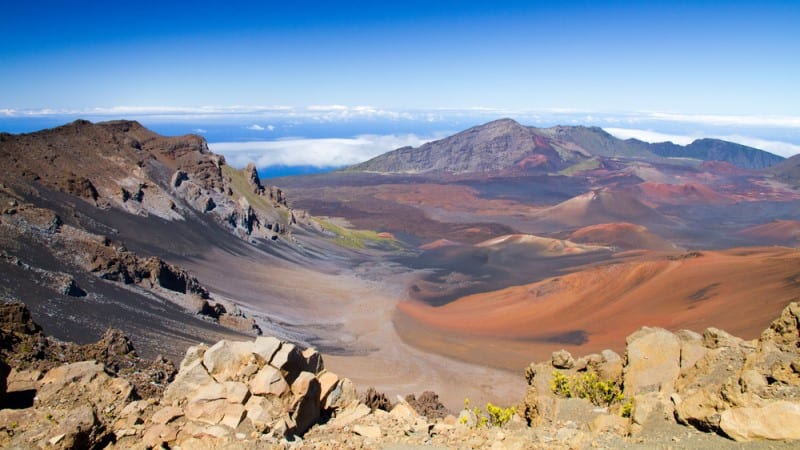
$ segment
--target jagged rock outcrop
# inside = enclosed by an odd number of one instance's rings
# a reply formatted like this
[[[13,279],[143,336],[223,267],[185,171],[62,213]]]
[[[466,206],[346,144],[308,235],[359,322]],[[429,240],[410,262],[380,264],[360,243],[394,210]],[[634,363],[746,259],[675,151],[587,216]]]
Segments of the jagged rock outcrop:
[[[0,176],[0,182],[20,192],[27,198],[48,197],[48,190],[59,191],[80,198],[101,209],[118,208],[132,214],[143,216],[155,216],[171,221],[192,220],[195,214],[207,215],[243,238],[258,237],[270,240],[276,232],[256,225],[283,221],[282,228],[290,225],[283,217],[287,215],[289,208],[283,191],[275,187],[265,188],[261,183],[254,165],[249,165],[243,172],[230,168],[223,157],[209,151],[206,141],[200,136],[163,137],[132,121],[113,121],[94,124],[83,119],[63,126],[30,134],[6,135],[0,143],[0,158],[7,169]],[[268,200],[242,207],[240,201],[254,195]]]
[[[556,352],[550,363],[532,363],[525,372],[530,385],[524,401],[523,414],[530,423],[552,421],[559,402],[555,390],[579,395],[569,390],[572,386],[558,387],[559,383],[566,384],[573,376],[591,372],[621,388],[631,407],[629,427],[625,429],[637,434],[652,418],[673,420],[700,430],[719,433],[738,441],[758,439],[791,440],[800,439],[800,303],[790,303],[758,340],[746,341],[714,328],[709,328],[701,335],[685,330],[674,333],[658,328],[644,328],[629,336],[624,361],[611,351],[579,358],[569,370],[566,363],[573,357],[564,351]],[[608,427],[622,430],[616,424]],[[554,374],[562,378],[554,381]]]

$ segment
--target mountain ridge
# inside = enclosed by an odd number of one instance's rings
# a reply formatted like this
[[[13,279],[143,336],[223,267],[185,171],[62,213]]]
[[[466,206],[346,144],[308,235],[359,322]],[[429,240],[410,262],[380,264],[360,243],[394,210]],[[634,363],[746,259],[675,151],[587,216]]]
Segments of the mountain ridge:
[[[365,162],[348,167],[347,171],[398,173],[438,173],[540,172],[554,173],[574,165],[601,158],[624,158],[654,161],[665,158],[689,158],[704,161],[719,161],[728,162],[746,169],[763,169],[782,162],[784,158],[759,149],[721,140],[708,138],[698,139],[686,146],[666,142],[650,144],[636,139],[620,140],[598,127],[574,126],[558,126],[543,128],[522,125],[512,119],[504,118],[473,127],[445,138],[427,143],[417,148],[404,147],[385,153]]]

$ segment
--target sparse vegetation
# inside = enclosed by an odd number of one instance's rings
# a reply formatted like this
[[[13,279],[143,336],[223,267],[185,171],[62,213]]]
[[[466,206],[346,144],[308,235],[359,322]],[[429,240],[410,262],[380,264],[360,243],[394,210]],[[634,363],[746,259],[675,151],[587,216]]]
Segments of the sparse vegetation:
[[[258,209],[265,210],[272,207],[267,197],[261,196],[253,192],[253,188],[247,180],[242,172],[234,168],[223,164],[222,169],[223,176],[230,179],[232,187],[235,193],[246,198],[250,205]]]
[[[631,400],[626,401],[628,402],[623,403],[620,409],[620,416],[626,418],[630,418],[632,414],[633,401]]]
[[[361,249],[366,248],[368,244],[390,246],[388,247],[397,248],[398,244],[396,240],[392,238],[379,235],[379,233],[371,230],[365,230],[349,229],[335,224],[328,220],[315,217],[314,220],[325,230],[335,235],[335,241],[337,244],[347,248],[356,248]]]
[[[474,425],[477,429],[489,426],[498,427],[502,427],[509,422],[516,413],[516,409],[514,406],[505,408],[493,405],[492,403],[487,403],[485,412],[477,407],[470,410],[469,405],[469,399],[465,399],[464,404],[464,409],[468,414],[462,414],[459,420],[461,424],[467,424],[471,421],[468,417],[469,413],[475,417]]]
[[[620,388],[614,380],[600,380],[598,376],[595,372],[591,371],[569,377],[558,371],[554,371],[551,383],[551,390],[557,395],[569,398],[579,398],[586,399],[598,406],[606,407],[623,402],[625,398]]]

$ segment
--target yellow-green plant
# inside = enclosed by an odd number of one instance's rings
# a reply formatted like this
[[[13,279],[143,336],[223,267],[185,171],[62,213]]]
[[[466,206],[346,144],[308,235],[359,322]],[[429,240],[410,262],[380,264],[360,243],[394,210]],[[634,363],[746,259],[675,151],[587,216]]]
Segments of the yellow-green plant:
[[[508,423],[516,412],[515,406],[504,408],[487,403],[486,409],[489,415],[489,421],[493,427],[494,426],[501,427]]]
[[[571,383],[570,379],[565,375],[557,370],[552,373],[551,390],[557,395],[562,396],[570,399],[573,395],[570,387]]]
[[[507,408],[496,406],[487,402],[485,414],[479,407],[474,407],[471,411],[475,418],[475,427],[480,428],[490,426],[501,427],[508,423],[516,413],[516,408],[512,406]],[[470,411],[469,404],[469,399],[465,399],[464,404],[464,408],[466,411]],[[466,416],[462,416],[460,420],[461,424],[465,424],[469,421]]]
[[[551,383],[551,389],[555,394],[568,398],[576,397],[586,399],[598,406],[610,406],[616,403],[620,403],[624,401],[624,396],[619,386],[612,380],[600,380],[598,376],[595,372],[591,371],[569,377],[558,371],[554,371]]]
[[[620,409],[620,416],[624,418],[630,418],[632,414],[633,401],[631,400],[630,400],[624,403],[623,403]]]

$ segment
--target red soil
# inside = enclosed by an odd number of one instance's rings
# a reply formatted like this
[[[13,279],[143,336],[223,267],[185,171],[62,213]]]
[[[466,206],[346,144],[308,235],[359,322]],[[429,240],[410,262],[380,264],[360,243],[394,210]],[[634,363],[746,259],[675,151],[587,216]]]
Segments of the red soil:
[[[732,203],[732,199],[715,191],[707,186],[699,183],[673,184],[667,184],[652,182],[644,182],[634,188],[645,198],[656,204],[686,205],[691,204],[721,204]]]
[[[522,367],[529,361],[547,358],[552,351],[563,347],[578,355],[596,352],[606,348],[623,351],[626,336],[643,326],[658,326],[674,330],[686,328],[698,331],[713,326],[745,338],[755,338],[786,304],[800,297],[800,251],[787,248],[745,248],[672,257],[645,257],[637,261],[605,265],[527,285],[467,296],[441,307],[433,307],[413,301],[399,303],[395,323],[404,338],[416,345],[459,358],[515,369]]]
[[[674,246],[669,242],[662,238],[648,231],[646,227],[625,222],[592,225],[581,228],[575,231],[569,236],[569,240],[580,243],[587,243],[612,246],[625,250],[636,249],[665,250],[674,250]]]
[[[776,220],[771,222],[747,228],[738,233],[745,236],[766,240],[775,243],[792,243],[796,244],[800,242],[800,221],[792,220]]]

